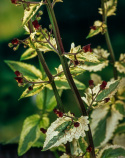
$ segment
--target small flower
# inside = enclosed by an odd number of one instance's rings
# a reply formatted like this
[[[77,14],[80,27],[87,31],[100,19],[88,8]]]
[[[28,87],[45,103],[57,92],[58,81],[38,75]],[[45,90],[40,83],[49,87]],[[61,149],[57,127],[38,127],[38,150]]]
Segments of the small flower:
[[[29,91],[33,90],[33,86],[29,86],[28,89]]]
[[[40,26],[37,20],[34,20],[32,23],[35,29],[37,30],[41,27]]]
[[[79,61],[78,60],[74,60],[74,64],[75,66],[79,65]]]
[[[55,114],[59,117],[63,117],[63,112],[60,111],[56,109],[53,110]]]
[[[105,98],[104,101],[105,103],[109,102],[110,98]]]
[[[96,26],[91,26],[90,29],[95,30],[96,30]]]
[[[89,44],[85,46],[84,45],[83,49],[85,53],[88,52],[92,52],[91,45],[92,44]]]
[[[43,128],[40,128],[40,130],[44,135],[47,131],[47,130]]]
[[[18,0],[11,0],[11,3],[16,4],[17,4]]]
[[[23,78],[21,77],[15,77],[15,80],[19,83],[23,83]]]
[[[52,111],[56,114],[59,112],[57,111],[59,110],[55,109]]]
[[[80,123],[78,122],[74,122],[74,127],[79,127]]]
[[[89,145],[86,150],[87,152],[91,152],[92,151],[92,147]]]
[[[22,74],[18,71],[15,71],[15,75],[18,77],[22,76],[20,75]]]
[[[106,80],[105,82],[104,80],[100,86],[100,89],[103,90],[104,90],[107,84]]]
[[[16,38],[15,38],[10,42],[14,45],[15,45],[19,44],[19,40]]]
[[[94,81],[93,80],[89,80],[89,87],[92,89],[94,86]]]

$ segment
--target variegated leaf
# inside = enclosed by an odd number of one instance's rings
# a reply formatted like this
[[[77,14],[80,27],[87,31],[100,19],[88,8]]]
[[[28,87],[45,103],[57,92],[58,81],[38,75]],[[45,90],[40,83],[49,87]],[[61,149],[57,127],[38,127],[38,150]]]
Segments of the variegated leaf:
[[[38,82],[38,78],[42,79],[42,75],[40,71],[41,70],[39,70],[35,67],[32,65],[21,62],[7,60],[4,62],[14,71],[18,71],[23,74],[24,77],[29,80],[35,80],[33,81],[37,80]]]
[[[42,4],[43,6],[43,1],[41,1],[41,2],[37,4],[33,4],[31,3],[24,11],[23,24],[24,25],[32,18],[41,6]]]
[[[32,48],[28,48],[21,56],[20,60],[27,60],[33,58],[37,56],[37,52]]]

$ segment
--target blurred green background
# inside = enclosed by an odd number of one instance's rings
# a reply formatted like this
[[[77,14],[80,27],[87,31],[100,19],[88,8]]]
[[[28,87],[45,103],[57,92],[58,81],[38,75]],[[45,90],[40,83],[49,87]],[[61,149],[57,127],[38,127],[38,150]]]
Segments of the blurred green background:
[[[21,55],[25,49],[21,46],[15,53],[11,48],[8,47],[8,43],[14,38],[24,39],[24,31],[22,27],[21,20],[23,16],[23,7],[16,7],[12,4],[10,0],[1,0],[0,3],[0,60],[1,58],[0,67],[0,142],[8,140],[14,137],[18,136],[21,130],[23,121],[26,117],[30,115],[38,112],[35,104],[35,97],[26,98],[19,101],[17,101],[24,89],[18,87],[16,82],[14,79],[15,75],[10,69],[4,62],[4,60],[15,60],[19,61]],[[74,42],[76,46],[79,45],[85,45],[91,43],[92,48],[96,47],[100,44],[103,48],[107,49],[105,42],[104,36],[98,35],[92,38],[86,40],[86,37],[89,31],[89,27],[92,26],[95,20],[101,20],[101,15],[98,14],[98,9],[100,6],[100,0],[79,0],[75,1],[71,0],[63,0],[65,2],[56,4],[55,11],[61,34],[62,39],[64,44],[65,51],[69,51],[72,42]],[[109,31],[112,43],[115,53],[117,60],[119,57],[120,53],[125,53],[125,0],[119,0],[118,3],[117,16],[112,16],[108,18]],[[55,68],[60,64],[59,58],[53,53],[45,53],[45,58],[52,73],[55,73]],[[62,97],[64,103],[67,109],[72,108],[73,110],[72,112],[76,110],[74,107],[74,102],[72,94],[69,90],[63,92]],[[108,80],[112,75],[112,70],[110,66],[101,72],[98,72],[104,80]],[[47,13],[45,7],[42,7],[44,14],[41,21],[42,26],[48,28],[49,22]],[[86,72],[78,77],[79,80],[87,84],[87,80],[89,79],[89,73]],[[37,57],[33,59],[25,62],[31,63],[39,67]]]

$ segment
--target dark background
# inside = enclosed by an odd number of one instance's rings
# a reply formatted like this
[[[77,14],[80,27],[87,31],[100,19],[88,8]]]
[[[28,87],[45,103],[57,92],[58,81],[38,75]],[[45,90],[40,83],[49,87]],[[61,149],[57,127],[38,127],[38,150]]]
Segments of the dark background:
[[[27,116],[37,113],[37,109],[35,105],[35,101],[34,97],[27,98],[17,101],[24,89],[18,87],[16,82],[14,79],[15,75],[10,69],[4,62],[4,60],[15,60],[20,61],[20,56],[24,50],[23,45],[15,52],[10,48],[8,47],[8,43],[14,38],[24,39],[24,31],[22,27],[21,20],[23,16],[23,7],[16,7],[8,0],[0,0],[0,60],[1,58],[0,65],[0,142],[4,142],[14,137],[18,136],[21,130],[23,121]],[[64,0],[64,2],[56,4],[55,8],[55,12],[59,26],[62,39],[64,45],[65,51],[69,51],[72,42],[74,42],[76,46],[81,45],[83,46],[87,44],[91,43],[92,48],[96,47],[101,44],[102,48],[108,49],[107,48],[104,37],[101,34],[86,40],[86,38],[89,32],[89,27],[92,26],[95,20],[101,20],[101,15],[97,13],[100,6],[100,0]],[[109,17],[108,20],[109,32],[114,50],[117,60],[119,57],[120,53],[125,53],[125,0],[118,0],[117,15]],[[47,62],[52,73],[55,73],[55,68],[60,64],[58,57],[53,53],[45,53],[45,58]],[[63,92],[62,98],[64,103],[67,108],[73,108],[74,106],[70,90]],[[103,80],[108,80],[112,75],[112,71],[111,67],[109,67],[100,72],[97,73],[102,75]],[[45,6],[42,9],[44,13],[40,22],[42,26],[48,28],[49,22],[48,17]],[[83,82],[87,84],[87,80],[89,79],[89,72],[79,76],[78,79]],[[33,64],[37,67],[39,66],[38,62],[37,57],[35,58],[24,62]]]

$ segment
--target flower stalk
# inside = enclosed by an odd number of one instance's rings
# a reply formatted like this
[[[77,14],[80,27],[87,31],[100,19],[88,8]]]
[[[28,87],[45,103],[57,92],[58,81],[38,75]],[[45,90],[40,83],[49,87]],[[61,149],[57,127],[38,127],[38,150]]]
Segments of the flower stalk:
[[[108,30],[108,26],[105,33],[105,38],[107,45],[108,49],[110,53],[111,58],[113,66],[114,79],[116,79],[117,81],[118,77],[117,70],[114,65],[116,60],[115,61],[115,57],[111,42]],[[102,18],[104,23],[107,25],[107,17],[105,8],[105,4],[104,0],[101,0],[102,14]]]
[[[58,26],[54,12],[51,4],[50,0],[46,0],[47,2],[47,9],[51,24],[52,24],[53,32],[56,40],[57,46],[59,53],[60,60],[64,71],[64,73],[70,86],[73,93],[75,97],[77,104],[82,112],[83,116],[87,116],[88,115],[82,100],[79,92],[74,82],[70,72],[69,69],[66,58],[63,55],[64,51],[65,53],[64,49],[60,35],[59,29]],[[93,158],[95,158],[95,154],[93,141],[90,127],[89,125],[89,130],[90,131],[86,132],[89,145],[92,147],[92,152],[90,153],[90,157]]]

